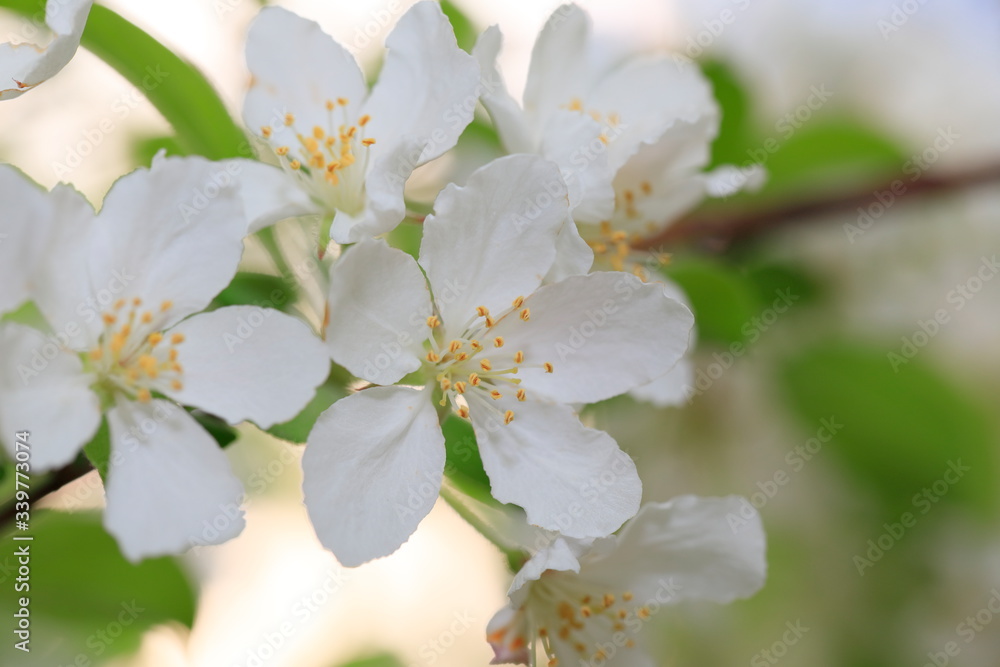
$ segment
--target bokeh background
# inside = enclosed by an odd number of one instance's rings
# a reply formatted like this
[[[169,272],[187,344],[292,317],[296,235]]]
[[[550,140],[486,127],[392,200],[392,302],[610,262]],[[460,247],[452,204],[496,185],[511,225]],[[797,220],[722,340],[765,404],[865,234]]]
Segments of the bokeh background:
[[[712,162],[765,165],[770,181],[760,192],[706,205],[656,245],[673,256],[665,271],[688,292],[699,323],[694,397],[687,407],[657,409],[623,397],[587,409],[586,420],[611,432],[639,464],[648,501],[684,494],[745,495],[761,511],[768,534],[769,583],[755,598],[728,606],[685,604],[661,613],[652,624],[659,664],[842,667],[996,667],[1000,653],[1000,436],[1000,175],[1000,4],[990,0],[584,0],[608,63],[635,52],[670,51],[698,61],[712,80],[724,115]],[[441,502],[397,555],[348,571],[317,544],[300,502],[299,448],[247,426],[226,452],[248,488],[248,528],[236,541],[130,567],[99,528],[100,480],[93,472],[43,500],[49,515],[37,511],[33,652],[26,656],[0,646],[0,665],[163,667],[469,666],[489,663],[484,626],[503,601],[509,578],[502,556]],[[15,101],[0,104],[0,156],[48,187],[68,179],[98,205],[111,183],[170,143],[170,128],[141,94],[83,48],[60,76]],[[200,67],[237,117],[248,80],[242,49],[247,26],[261,6],[253,0],[107,0],[106,4]],[[512,91],[521,90],[534,37],[557,3],[551,0],[458,0],[465,45],[477,29],[498,23],[506,37],[501,63]],[[277,3],[317,20],[374,72],[383,41],[409,0],[302,1]],[[490,159],[496,145],[481,131],[411,186],[413,197],[433,198],[429,186],[450,169]],[[5,610],[13,589],[12,548],[0,556],[0,599]],[[0,23],[0,40],[21,39],[23,20],[7,14]]]

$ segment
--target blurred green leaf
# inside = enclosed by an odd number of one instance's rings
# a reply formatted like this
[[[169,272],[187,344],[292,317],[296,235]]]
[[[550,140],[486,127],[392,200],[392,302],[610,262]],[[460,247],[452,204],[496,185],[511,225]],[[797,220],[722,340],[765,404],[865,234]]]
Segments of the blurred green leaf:
[[[190,415],[214,438],[220,447],[224,448],[236,440],[238,436],[236,429],[221,419],[213,415],[204,412],[199,409],[189,408]]]
[[[474,24],[467,16],[457,5],[449,0],[441,0],[440,4],[442,10],[449,20],[454,30],[459,47],[467,52],[471,52],[479,32],[476,28]]]
[[[347,395],[346,384],[351,378],[348,372],[335,364],[331,364],[331,371],[326,381],[319,386],[314,397],[304,409],[295,418],[284,423],[273,426],[266,431],[271,434],[286,441],[301,444],[305,443],[316,421],[322,413],[335,402]]]
[[[110,432],[108,422],[106,418],[102,418],[101,424],[97,432],[90,442],[84,448],[84,452],[87,458],[99,473],[101,477],[102,481],[106,483],[106,478],[110,456]]]
[[[445,474],[462,492],[482,502],[497,504],[492,498],[489,479],[484,469],[473,428],[469,422],[454,415],[449,415],[441,425],[445,437],[446,457]]]
[[[734,269],[721,261],[705,257],[689,256],[676,258],[663,269],[664,273],[681,287],[689,299],[698,329],[699,340],[728,344],[743,341],[745,336],[742,330],[745,324],[751,321],[760,308],[753,287]]]
[[[757,262],[749,265],[745,268],[746,274],[751,284],[755,287],[761,302],[768,302],[774,299],[776,293],[787,291],[798,297],[797,305],[808,303],[822,296],[823,288],[818,279],[801,267],[789,263],[773,262]]]
[[[751,145],[750,136],[752,132],[750,124],[749,109],[750,103],[745,89],[728,66],[718,61],[706,61],[699,64],[712,86],[714,95],[720,107],[721,115],[719,133],[712,146],[711,170],[723,164],[738,164],[748,160],[746,151]]]
[[[136,164],[143,165],[150,165],[154,156],[162,150],[169,156],[183,156],[189,154],[181,146],[176,136],[171,135],[142,138],[134,141],[132,145],[133,160]]]
[[[346,663],[341,663],[338,667],[404,667],[404,663],[392,654],[385,653],[375,655],[356,659]]]
[[[415,259],[419,257],[419,252],[422,235],[422,225],[408,220],[405,220],[389,233],[386,238],[388,242],[391,246],[404,251]]]
[[[287,312],[292,312],[292,307],[297,299],[297,291],[294,283],[287,282],[280,277],[268,274],[248,272],[239,272],[222,292],[217,295],[212,304],[214,308],[237,305],[248,305],[281,310]]]
[[[935,501],[964,502],[984,512],[992,512],[996,501],[994,435],[988,416],[943,377],[915,360],[894,371],[885,351],[859,344],[828,342],[802,353],[784,363],[780,375],[782,387],[791,407],[809,430],[817,430],[824,418],[843,424],[829,448],[857,479],[869,485],[884,501],[889,512],[922,510],[926,501],[916,502],[914,497],[941,480],[957,461],[971,469]]]
[[[5,582],[0,588],[0,607],[11,613],[17,606],[17,597],[29,596],[32,628],[31,654],[13,650],[11,632],[0,648],[0,664],[30,666],[36,665],[103,664],[109,656],[135,650],[138,646],[142,632],[157,624],[171,621],[190,626],[194,618],[195,596],[191,585],[175,561],[167,558],[148,559],[136,565],[125,560],[113,538],[101,527],[99,514],[87,512],[69,514],[35,509],[29,533],[34,539],[29,542],[13,542],[8,534],[2,541],[9,545],[28,545],[30,550],[30,591],[15,591],[13,575],[14,559],[9,549],[2,562]]]

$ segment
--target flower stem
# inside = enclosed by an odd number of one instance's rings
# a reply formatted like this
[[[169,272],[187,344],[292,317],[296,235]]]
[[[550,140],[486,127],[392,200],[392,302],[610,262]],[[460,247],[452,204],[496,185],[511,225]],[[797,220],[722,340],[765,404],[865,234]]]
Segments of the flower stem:
[[[510,546],[509,542],[500,532],[481,517],[464,502],[459,493],[452,489],[446,479],[440,490],[441,497],[467,522],[504,554],[512,571],[517,572],[528,558],[527,554],[521,550]]]

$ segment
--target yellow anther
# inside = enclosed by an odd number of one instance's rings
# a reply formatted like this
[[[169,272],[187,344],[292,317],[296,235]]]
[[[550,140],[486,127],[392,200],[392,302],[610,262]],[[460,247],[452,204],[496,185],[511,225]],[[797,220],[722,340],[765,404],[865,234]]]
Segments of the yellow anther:
[[[496,323],[494,319],[490,316],[485,317],[485,324],[487,328],[492,328]]]
[[[469,418],[469,411],[467,407],[465,406],[460,406],[458,410],[458,415],[463,418]]]
[[[522,364],[524,359],[524,355],[523,351],[517,351],[514,355],[513,359],[516,364]]]
[[[132,303],[134,307],[139,307],[142,303],[142,302],[141,298],[137,297],[133,298]]]
[[[108,325],[114,324],[117,318],[113,314],[105,313],[102,317],[103,321]]]
[[[617,613],[618,618],[623,620],[627,617],[628,613],[625,609],[620,609]]]
[[[593,661],[600,662],[606,660],[607,654],[603,649],[599,649],[598,651],[594,653],[593,657]]]
[[[161,304],[160,308],[163,313],[169,310],[173,307],[173,302],[170,300],[164,300]]]
[[[364,146],[369,147],[375,144],[376,140],[373,138],[366,138],[361,140],[361,142]]]
[[[140,388],[137,393],[137,399],[139,402],[146,403],[150,402],[152,398],[151,394],[149,390],[145,388]]]
[[[502,336],[498,336],[493,340],[494,347],[499,348],[503,347],[504,343],[505,342],[503,337]]]
[[[544,627],[539,627],[537,631],[538,636],[541,637],[546,637],[548,634],[547,629]]]
[[[178,350],[175,348],[171,348],[169,351],[169,360],[172,362],[176,361],[179,355]]]
[[[432,363],[436,363],[440,361],[440,356],[433,351],[429,351],[426,356],[427,360]]]
[[[584,644],[580,643],[576,643],[574,646],[575,650],[580,653],[585,653],[586,651],[586,647]]]
[[[603,116],[599,111],[593,110],[589,112],[589,114],[595,121],[599,122],[601,121]]]
[[[651,183],[647,181],[643,181],[640,185],[640,188],[645,195],[650,195],[652,191]]]
[[[126,300],[124,299],[118,299],[114,305],[114,310],[119,310],[125,306]]]
[[[568,106],[569,110],[576,111],[580,111],[583,109],[583,105],[582,101],[578,98],[573,98],[570,102]]]
[[[268,138],[272,136],[272,128],[268,126],[263,126],[259,129],[261,129],[261,134],[266,138]]]
[[[147,324],[151,323],[153,319],[153,314],[149,311],[145,311],[140,318],[142,323]]]
[[[474,386],[478,386],[481,382],[479,375],[474,372],[469,374],[469,383]]]
[[[175,391],[179,391],[183,389],[183,385],[181,381],[176,379],[171,381],[171,388]]]
[[[349,100],[346,98],[342,97],[338,97],[336,102],[342,106],[346,106],[349,104]]]
[[[492,365],[489,359],[481,359],[480,365],[483,371],[487,372],[492,370]]]
[[[607,145],[609,145],[610,141],[606,133],[602,132],[598,137],[602,144]]]
[[[157,359],[151,355],[141,355],[138,360],[138,364],[143,370],[147,371],[147,373],[151,370],[155,370],[158,364]]]
[[[615,112],[610,112],[607,117],[609,125],[613,126],[617,126],[620,122],[620,118],[619,114]]]
[[[514,412],[511,410],[507,410],[505,413],[504,418],[504,422],[505,424],[509,424],[513,421],[514,417]]]
[[[163,334],[158,332],[154,332],[148,336],[148,341],[151,346],[155,346],[161,342],[163,338]]]
[[[526,400],[526,392],[523,388],[519,388],[516,393],[517,400],[522,402]]]
[[[524,321],[529,321],[530,319],[530,310],[529,308],[525,308],[520,311],[520,318]]]
[[[604,595],[603,599],[603,603],[605,608],[611,607],[615,602],[615,596],[609,593]]]
[[[467,360],[470,356],[466,353],[464,352],[460,352],[455,355],[455,360],[458,361],[463,361]]]
[[[623,192],[624,199],[628,202],[633,202],[634,200],[634,192],[628,189]]]
[[[623,600],[627,602],[627,601],[631,601],[633,598],[633,594],[630,592],[625,592],[622,596]]]
[[[522,296],[518,296],[512,303],[512,309],[516,309],[520,308],[524,301],[524,297]]]
[[[559,631],[558,635],[561,639],[566,640],[569,638],[571,630],[568,626],[563,626]]]
[[[548,667],[557,667],[559,663],[558,659],[556,658],[552,658],[547,662]]]
[[[123,325],[119,335],[127,338],[131,333],[131,324],[127,323]]]
[[[549,362],[543,362],[543,367],[546,373],[553,373],[554,369],[553,365]]]
[[[279,146],[275,151],[278,156],[283,156],[287,155],[289,151],[289,147],[287,146]]]
[[[638,617],[642,619],[648,619],[650,615],[650,611],[647,607],[643,606],[638,608],[636,612]]]
[[[581,607],[580,612],[583,617],[588,618],[592,615],[592,611],[590,607],[585,605]]]
[[[463,342],[459,340],[452,340],[449,345],[449,352],[454,353],[463,347]]]
[[[447,378],[442,378],[440,381],[440,386],[443,391],[448,391],[451,386],[451,381]]]
[[[324,139],[325,135],[325,132],[322,127],[318,126],[313,126],[313,137],[318,140]]]
[[[91,350],[89,354],[90,359],[94,361],[98,361],[102,358],[103,354],[102,348],[96,348]]]
[[[600,242],[594,242],[591,247],[596,254],[603,254],[607,252],[607,244]]]
[[[497,390],[493,390],[490,394],[492,399],[497,400],[499,400],[503,396],[501,392]]]
[[[479,317],[489,317],[489,311],[487,307],[483,306],[479,306],[476,308],[476,312]]]
[[[470,345],[473,349],[478,350],[482,349],[482,344],[477,339],[473,339],[470,341]]]
[[[624,242],[627,240],[627,233],[622,230],[618,230],[612,234],[611,239],[616,244]]]
[[[456,381],[453,386],[457,394],[464,394],[466,387],[466,383],[462,381]]]
[[[171,364],[172,371],[173,370],[178,373],[183,373],[183,367],[178,363],[175,362]]]
[[[285,125],[288,126],[292,125],[295,121],[295,116],[291,113],[286,113],[284,119]]]
[[[626,648],[632,648],[636,645],[633,639],[628,639],[625,644]]]
[[[362,127],[366,126],[370,120],[370,115],[366,114],[365,114],[360,117],[358,121],[358,125]]]
[[[431,328],[435,328],[441,324],[440,318],[435,315],[426,317],[426,322],[427,326]]]
[[[185,337],[183,333],[177,332],[172,335],[170,340],[171,344],[176,345],[185,342]]]
[[[327,99],[325,103],[325,107],[328,111],[332,111],[335,107],[335,103],[331,100]]]
[[[289,163],[289,167],[293,170],[299,170],[301,167],[301,163],[298,159],[294,159]]]
[[[315,153],[319,147],[318,143],[316,139],[312,137],[301,138],[303,145],[308,153]]]

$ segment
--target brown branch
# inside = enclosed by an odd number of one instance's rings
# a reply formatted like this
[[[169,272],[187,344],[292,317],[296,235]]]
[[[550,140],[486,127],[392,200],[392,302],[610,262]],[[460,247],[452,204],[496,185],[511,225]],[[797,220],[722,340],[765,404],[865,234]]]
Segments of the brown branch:
[[[32,484],[27,490],[29,494],[29,505],[32,507],[45,496],[60,489],[65,485],[81,477],[93,469],[86,461],[79,459],[41,478],[37,486]],[[13,522],[17,513],[16,507],[17,502],[15,497],[0,508],[0,530]],[[14,475],[13,463],[8,473]]]
[[[893,193],[895,183],[895,200],[890,206],[902,199],[908,200],[913,197],[959,190],[992,182],[1000,182],[1000,164],[948,175],[935,176],[925,175],[915,181],[909,176],[900,175],[879,186],[860,192],[834,196],[748,213],[710,216],[698,215],[689,216],[656,235],[635,244],[636,249],[647,250],[686,244],[695,245],[714,251],[722,251],[740,241],[825,215],[854,212],[860,207],[866,209],[878,200],[875,194],[880,192]]]

